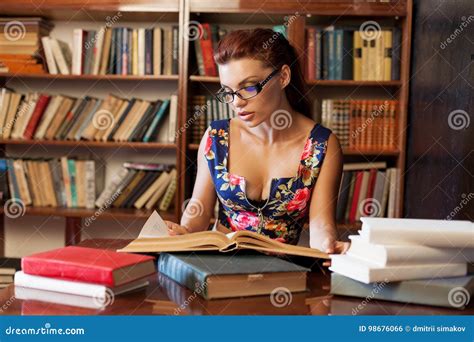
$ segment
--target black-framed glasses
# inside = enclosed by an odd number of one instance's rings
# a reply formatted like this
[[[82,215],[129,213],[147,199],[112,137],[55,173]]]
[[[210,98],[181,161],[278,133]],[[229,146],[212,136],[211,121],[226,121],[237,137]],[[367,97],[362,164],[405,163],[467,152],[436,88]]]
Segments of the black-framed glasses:
[[[221,102],[226,103],[230,103],[234,101],[234,96],[237,95],[241,99],[246,100],[254,97],[258,95],[262,90],[266,83],[268,83],[274,75],[275,76],[279,71],[279,69],[275,69],[269,76],[262,81],[250,86],[243,87],[235,91],[228,91],[222,90],[215,94],[215,97]]]

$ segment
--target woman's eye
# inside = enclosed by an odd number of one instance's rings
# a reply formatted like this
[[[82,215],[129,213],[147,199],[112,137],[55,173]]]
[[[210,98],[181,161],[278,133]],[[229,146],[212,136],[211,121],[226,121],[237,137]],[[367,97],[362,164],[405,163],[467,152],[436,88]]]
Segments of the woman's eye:
[[[254,91],[258,88],[254,85],[250,86],[248,86],[244,88],[246,91]]]

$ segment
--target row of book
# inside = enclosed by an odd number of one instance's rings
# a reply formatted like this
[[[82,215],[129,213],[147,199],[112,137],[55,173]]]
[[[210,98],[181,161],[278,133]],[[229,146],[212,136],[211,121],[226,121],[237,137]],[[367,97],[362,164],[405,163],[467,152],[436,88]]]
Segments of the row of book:
[[[162,211],[168,210],[172,203],[177,189],[177,173],[176,169],[164,164],[140,163],[125,163],[122,169],[116,173],[95,202],[96,207],[114,207],[143,209],[141,208],[151,209],[157,207]]]
[[[362,216],[381,217],[395,217],[396,197],[396,186],[399,174],[398,168],[386,168],[386,162],[376,162],[374,163],[354,163],[344,164],[342,179],[340,184],[336,214],[336,221],[342,223],[354,223],[360,220]]]
[[[14,280],[14,276],[15,272],[21,269],[21,260],[17,258],[5,257],[0,258],[0,289],[4,288],[12,284]]]
[[[210,125],[211,121],[217,120],[228,119],[234,117],[235,113],[230,104],[220,102],[212,96],[196,95],[198,96],[192,96],[189,110],[193,123],[190,134],[190,143],[199,143],[207,128]]]
[[[21,263],[22,269],[15,273],[15,298],[19,299],[61,304],[101,310],[113,304],[115,300],[115,296],[144,288],[149,285],[148,277],[156,272],[154,257],[142,255],[119,253],[101,249],[73,246],[69,246],[53,250],[34,254],[22,258]]]
[[[374,299],[439,306],[462,309],[469,304],[470,298],[474,292],[474,275],[468,273],[468,263],[474,262],[474,223],[467,221],[428,220],[422,219],[394,219],[362,217],[363,223],[359,235],[350,236],[351,246],[345,255],[331,255],[331,290],[331,294],[364,298],[368,301]]]
[[[49,73],[53,74],[78,75],[88,74],[95,75],[104,75],[108,74],[141,76],[148,75],[178,75],[178,25],[167,28],[156,27],[148,28],[132,28],[122,27],[110,28],[106,25],[97,30],[74,29],[73,33],[72,54],[68,44],[51,37],[43,37],[42,41]]]
[[[29,159],[0,159],[0,187],[1,197],[4,201],[9,198],[20,201],[25,206],[46,207],[83,208],[92,209],[96,207],[141,208],[151,209],[159,205],[160,210],[166,211],[172,203],[176,190],[176,170],[168,165],[158,164],[126,163],[105,188],[105,166],[96,161],[72,159],[62,157],[58,159],[39,160]]]
[[[354,28],[347,28],[330,26],[325,28],[317,27],[310,27],[306,29],[305,47],[307,54],[305,71],[307,80],[342,80],[371,81],[387,81],[400,79],[400,57],[401,31],[397,27],[382,29],[375,22],[373,27],[365,27],[361,30]]]
[[[19,73],[45,73],[43,62],[41,41],[42,37],[49,35],[53,25],[49,22],[41,18],[35,17],[4,17],[0,19],[0,32],[3,32],[0,36],[0,72]]]
[[[338,138],[342,147],[346,147],[356,149],[397,149],[397,125],[399,114],[399,103],[395,100],[353,100],[323,99],[321,107],[321,120],[323,125],[331,129]]]
[[[129,141],[146,142],[161,142],[174,143],[176,138],[177,114],[177,95],[172,95],[170,99],[158,100],[154,102],[135,98],[129,100],[121,98],[111,94],[104,99],[87,96],[82,98],[76,98],[64,95],[57,95],[36,93],[22,94],[3,87],[0,91],[0,118],[1,138],[6,139],[85,140],[125,142]]]

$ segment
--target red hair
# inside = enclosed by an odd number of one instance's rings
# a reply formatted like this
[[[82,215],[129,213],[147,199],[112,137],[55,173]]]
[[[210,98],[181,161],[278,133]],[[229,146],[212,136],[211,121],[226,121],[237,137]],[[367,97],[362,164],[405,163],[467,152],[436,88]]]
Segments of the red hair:
[[[311,117],[311,106],[309,100],[305,97],[306,93],[306,86],[295,49],[283,35],[270,29],[256,28],[257,29],[239,30],[233,31],[226,35],[219,43],[214,56],[215,62],[222,65],[232,60],[244,58],[249,58],[262,61],[264,65],[274,69],[279,69],[285,64],[289,66],[291,71],[291,78],[290,82],[285,89],[285,93],[289,103],[294,110],[301,113],[307,117]]]

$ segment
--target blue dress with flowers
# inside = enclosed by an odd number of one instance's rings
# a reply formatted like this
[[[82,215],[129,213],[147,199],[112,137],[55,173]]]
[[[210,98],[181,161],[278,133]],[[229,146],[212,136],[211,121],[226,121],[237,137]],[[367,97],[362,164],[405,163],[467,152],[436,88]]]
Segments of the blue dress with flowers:
[[[219,223],[233,231],[248,230],[263,234],[279,241],[291,244],[297,244],[303,226],[307,225],[312,190],[318,177],[326,152],[328,141],[331,131],[319,124],[315,124],[308,137],[300,159],[300,163],[297,173],[294,177],[276,178],[272,179],[269,197],[261,201],[250,200],[246,197],[245,178],[228,172],[227,166],[230,119],[211,121],[211,123],[205,150],[205,157],[208,163],[219,201]]]

